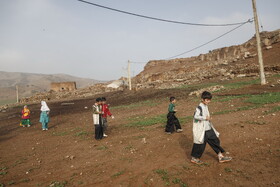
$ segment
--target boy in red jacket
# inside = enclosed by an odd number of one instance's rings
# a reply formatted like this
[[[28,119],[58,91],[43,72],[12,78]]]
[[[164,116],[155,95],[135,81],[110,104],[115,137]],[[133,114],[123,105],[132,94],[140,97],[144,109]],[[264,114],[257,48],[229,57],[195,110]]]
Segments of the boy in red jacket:
[[[108,115],[114,119],[114,117],[111,113],[109,109],[109,107],[106,103],[106,98],[104,97],[102,97],[102,108],[103,116],[102,114],[103,128],[103,132],[104,132],[103,136],[106,137],[108,136],[105,134],[105,133],[107,129],[108,125],[107,121],[107,117]]]

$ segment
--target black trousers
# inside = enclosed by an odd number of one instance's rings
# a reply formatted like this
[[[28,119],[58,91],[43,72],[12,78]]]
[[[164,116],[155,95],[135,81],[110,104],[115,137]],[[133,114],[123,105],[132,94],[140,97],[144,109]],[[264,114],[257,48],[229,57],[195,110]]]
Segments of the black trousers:
[[[196,158],[200,158],[202,155],[205,149],[206,145],[207,142],[216,153],[217,155],[220,151],[222,153],[226,151],[220,146],[220,141],[218,137],[216,135],[213,129],[210,130],[206,131],[205,130],[204,143],[202,144],[195,144],[194,142],[193,146],[191,156]]]
[[[95,139],[98,140],[102,139],[103,137],[103,130],[102,119],[103,118],[99,117],[99,123],[101,124],[97,124],[93,125],[95,126]]]
[[[169,112],[167,115],[167,122],[165,130],[165,132],[171,132],[171,133],[175,131],[174,127],[175,128],[177,129],[175,130],[180,129],[181,129],[181,127],[180,123],[178,119],[175,115],[175,112]]]

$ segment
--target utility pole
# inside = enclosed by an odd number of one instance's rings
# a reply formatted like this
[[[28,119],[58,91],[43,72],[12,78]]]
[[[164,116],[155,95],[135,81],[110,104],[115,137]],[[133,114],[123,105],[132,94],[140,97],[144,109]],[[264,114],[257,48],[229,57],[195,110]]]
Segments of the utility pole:
[[[252,0],[252,4],[253,8],[254,18],[256,34],[257,47],[258,57],[260,71],[261,85],[265,85],[266,83],[264,71],[263,59],[261,45],[260,37],[259,32],[259,26],[257,13],[256,8],[256,0]]]
[[[19,92],[18,87],[18,85],[16,85],[16,94],[17,98],[16,102],[19,103],[19,95],[18,90]]]
[[[132,90],[131,84],[131,80],[130,69],[130,62],[128,59],[128,69],[127,67],[128,73],[128,78],[129,90]]]

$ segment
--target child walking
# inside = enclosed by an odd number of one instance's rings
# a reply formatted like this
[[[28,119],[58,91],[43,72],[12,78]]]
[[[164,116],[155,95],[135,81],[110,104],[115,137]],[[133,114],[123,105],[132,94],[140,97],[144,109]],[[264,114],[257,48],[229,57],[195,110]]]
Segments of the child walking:
[[[93,120],[95,128],[95,139],[98,140],[102,139],[103,138],[103,134],[102,119],[102,108],[101,103],[102,105],[102,100],[101,98],[97,98],[95,104],[93,106]]]
[[[167,122],[165,130],[166,133],[169,134],[173,133],[175,130],[176,127],[176,132],[181,132],[183,131],[180,124],[178,119],[175,115],[176,111],[175,106],[176,98],[172,96],[171,98],[170,96],[170,103],[168,108],[167,121]]]
[[[106,103],[106,98],[104,97],[101,98],[102,102],[102,110],[103,114],[102,115],[103,131],[103,136],[106,137],[108,136],[104,133],[106,132],[108,127],[107,116],[110,116],[113,120],[114,118],[114,117],[111,112],[110,113],[109,107]]]
[[[25,105],[21,113],[22,113],[21,120],[22,118],[20,125],[20,126],[24,127],[28,126],[26,127],[30,127],[31,124],[30,119],[30,111],[27,106],[28,105]]]
[[[41,101],[41,109],[40,109],[41,111],[39,123],[40,121],[42,124],[42,129],[43,131],[48,130],[48,124],[50,120],[49,115],[50,110],[45,101]]]
[[[208,109],[208,105],[211,101],[212,97],[212,95],[210,92],[204,91],[201,96],[202,101],[196,109],[195,114],[194,112],[193,129],[193,134],[194,142],[191,154],[192,157],[191,162],[197,164],[201,164],[203,163],[200,159],[205,149],[206,145],[207,142],[216,153],[218,157],[219,162],[222,162],[220,163],[231,161],[231,157],[222,156],[225,151],[220,145],[219,134],[213,126],[211,122],[210,121],[211,119],[210,114]]]

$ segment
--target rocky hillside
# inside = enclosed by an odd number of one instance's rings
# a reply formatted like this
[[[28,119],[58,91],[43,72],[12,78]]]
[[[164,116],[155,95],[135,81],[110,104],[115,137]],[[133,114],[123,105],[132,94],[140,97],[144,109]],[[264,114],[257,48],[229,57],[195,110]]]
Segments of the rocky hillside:
[[[0,101],[12,99],[14,100],[16,98],[15,95],[15,85],[19,86],[20,93],[20,97],[27,97],[39,92],[42,92],[49,91],[51,82],[61,82],[74,81],[76,82],[77,88],[81,88],[91,86],[97,83],[102,82],[96,80],[76,77],[64,74],[54,74],[50,75],[44,74],[22,73],[16,72],[8,72],[0,71]]]
[[[240,45],[232,46],[213,50],[206,54],[202,54],[198,56],[187,58],[181,58],[169,60],[163,60],[149,61],[142,72],[137,75],[133,80],[134,86],[140,89],[153,87],[158,88],[166,88],[175,87],[182,84],[189,84],[207,79],[218,79],[222,80],[229,79],[234,79],[235,77],[254,76],[258,76],[259,69],[258,62],[255,36],[248,41]],[[265,71],[266,74],[280,72],[280,29],[272,32],[261,32],[261,38],[263,51]]]
[[[232,79],[237,79],[240,77],[255,77],[259,76],[259,69],[256,46],[255,37],[254,37],[243,44],[235,46],[220,48],[195,57],[174,59],[172,60],[160,60],[148,62],[143,71],[132,79],[132,85],[134,90],[150,88],[163,89],[168,88],[172,88],[195,83],[208,82],[210,81],[215,82]],[[107,87],[108,82],[105,84],[101,83],[81,89],[75,91],[53,92],[38,93],[30,97],[21,99],[22,103],[38,102],[43,99],[48,100],[59,100],[90,97],[107,92],[111,92],[117,90],[122,90],[126,87],[112,88]],[[265,32],[261,33],[265,71],[265,75],[275,74],[280,72],[280,29],[272,32]]]

